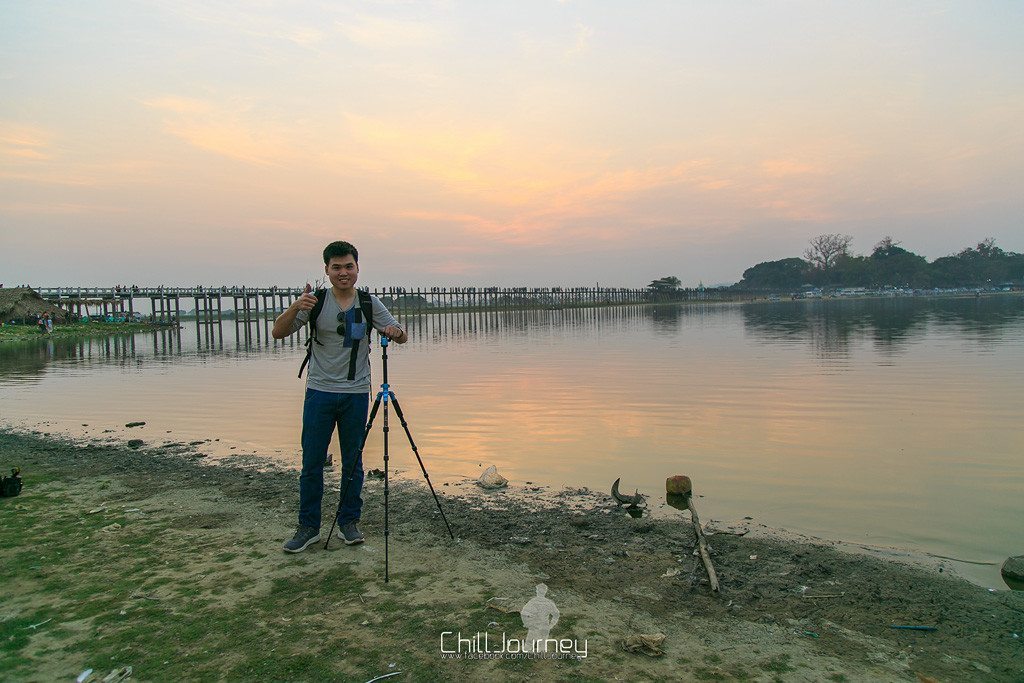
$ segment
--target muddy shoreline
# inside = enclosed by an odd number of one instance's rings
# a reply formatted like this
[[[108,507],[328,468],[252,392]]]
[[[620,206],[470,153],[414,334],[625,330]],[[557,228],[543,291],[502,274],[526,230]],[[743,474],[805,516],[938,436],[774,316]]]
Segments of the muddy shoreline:
[[[479,490],[470,483],[436,486],[457,540],[451,542],[427,487],[409,480],[392,483],[390,501],[390,582],[383,583],[383,485],[369,477],[364,493],[364,546],[348,548],[333,540],[329,551],[317,546],[298,556],[284,556],[279,545],[294,527],[297,475],[255,459],[211,463],[185,443],[166,448],[137,448],[97,443],[77,444],[55,436],[0,430],[0,467],[21,466],[26,487],[21,497],[0,500],[0,519],[12,529],[28,504],[44,525],[49,498],[76,501],[79,515],[98,502],[115,507],[107,492],[97,493],[98,482],[117,492],[154,527],[167,524],[182,541],[221,534],[225,544],[253,557],[231,571],[253,578],[252,588],[238,593],[249,597],[260,590],[255,577],[296,572],[334,572],[342,563],[358,581],[372,583],[356,607],[390,594],[424,620],[419,634],[385,628],[388,619],[372,611],[364,629],[380,624],[379,638],[410,673],[389,680],[419,680],[457,675],[472,680],[646,679],[651,680],[918,680],[919,676],[940,680],[1024,680],[1024,592],[988,591],[942,571],[942,563],[917,566],[846,552],[832,544],[779,536],[742,520],[709,538],[722,592],[711,594],[700,558],[693,556],[694,534],[685,513],[669,519],[630,518],[603,495],[581,489]],[[444,622],[463,630],[523,629],[515,611],[531,596],[538,581],[546,584],[563,617],[554,635],[589,640],[588,657],[572,661],[442,660],[435,642]],[[33,632],[16,652],[4,651],[0,671],[33,680],[16,662],[31,661],[37,672],[63,676],[88,663],[89,640],[72,641],[62,650]],[[23,572],[14,576],[20,590],[0,615],[0,626],[62,598]],[[666,634],[661,657],[623,651],[623,644],[631,635]],[[187,678],[231,677],[240,670],[204,670],[200,651],[176,670]],[[202,569],[191,565],[161,584],[185,594],[196,571],[221,571],[213,564]],[[127,557],[131,555],[130,514],[116,533],[102,539]],[[4,560],[35,551],[28,540],[0,548]],[[508,597],[515,610],[503,613],[486,605],[491,597]],[[382,673],[337,663],[341,677]],[[151,681],[167,674],[145,669],[144,660],[135,677]],[[313,669],[293,672],[293,679],[316,678]],[[893,629],[892,625],[935,627],[929,631]],[[333,513],[333,501],[325,495],[325,520]],[[95,571],[124,571],[116,562]],[[303,619],[302,599],[297,600],[295,620]],[[188,562],[216,562],[202,553]],[[181,522],[210,518],[211,526]]]

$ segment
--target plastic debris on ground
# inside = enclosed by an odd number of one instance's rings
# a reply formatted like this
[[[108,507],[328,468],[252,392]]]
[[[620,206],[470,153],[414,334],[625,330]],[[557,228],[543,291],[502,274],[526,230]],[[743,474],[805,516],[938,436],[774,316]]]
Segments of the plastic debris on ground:
[[[496,466],[491,465],[481,474],[477,481],[478,485],[486,489],[495,489],[507,486],[508,480],[497,472]]]

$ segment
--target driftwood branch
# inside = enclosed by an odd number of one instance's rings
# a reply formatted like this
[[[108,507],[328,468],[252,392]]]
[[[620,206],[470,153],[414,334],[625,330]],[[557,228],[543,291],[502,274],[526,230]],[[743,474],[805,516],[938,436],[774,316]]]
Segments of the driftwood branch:
[[[719,592],[719,581],[710,557],[709,548],[693,499],[692,482],[688,476],[682,475],[677,475],[667,478],[666,483],[666,499],[669,505],[680,510],[689,510],[693,526],[697,539],[698,551],[708,575],[712,591]]]
[[[711,588],[713,592],[719,592],[719,583],[717,575],[712,563],[708,549],[708,544],[701,526],[700,520],[691,495],[687,495],[687,506],[691,514],[691,519],[696,535],[698,543],[698,551],[705,567],[709,578]]]

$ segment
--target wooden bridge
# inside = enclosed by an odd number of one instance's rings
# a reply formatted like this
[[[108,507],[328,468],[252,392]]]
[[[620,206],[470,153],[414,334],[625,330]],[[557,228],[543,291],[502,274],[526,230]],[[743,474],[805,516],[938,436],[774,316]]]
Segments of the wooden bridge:
[[[746,301],[754,298],[751,293],[732,290],[699,288],[668,290],[645,288],[563,287],[491,287],[369,288],[397,316],[434,312],[536,309],[555,309],[636,304],[727,301]],[[132,317],[136,314],[136,301],[149,299],[153,321],[170,322],[181,320],[181,300],[192,300],[194,317],[200,322],[220,322],[226,315],[239,323],[276,317],[302,294],[302,289],[285,287],[201,286],[191,287],[43,287],[34,289],[41,297],[77,315],[108,315]],[[225,308],[224,301],[230,299],[231,307]]]

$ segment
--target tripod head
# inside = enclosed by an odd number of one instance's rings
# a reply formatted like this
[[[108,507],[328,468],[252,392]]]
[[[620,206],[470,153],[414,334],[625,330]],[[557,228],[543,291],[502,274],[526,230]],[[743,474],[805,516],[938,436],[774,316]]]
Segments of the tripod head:
[[[384,333],[378,333],[379,340],[381,347],[383,380],[382,389],[385,404],[390,395],[389,391],[388,368],[388,347],[391,341]]]

